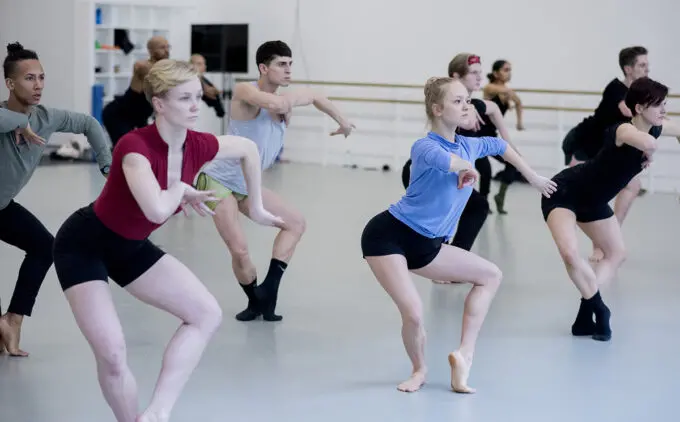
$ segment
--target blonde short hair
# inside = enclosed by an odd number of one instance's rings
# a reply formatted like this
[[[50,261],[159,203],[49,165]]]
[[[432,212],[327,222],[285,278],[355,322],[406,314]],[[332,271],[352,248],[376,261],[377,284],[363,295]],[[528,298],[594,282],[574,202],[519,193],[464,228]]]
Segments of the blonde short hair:
[[[151,102],[153,97],[162,97],[171,89],[194,78],[198,77],[198,73],[190,62],[170,59],[164,59],[155,63],[145,77],[143,86],[145,95],[148,101]]]

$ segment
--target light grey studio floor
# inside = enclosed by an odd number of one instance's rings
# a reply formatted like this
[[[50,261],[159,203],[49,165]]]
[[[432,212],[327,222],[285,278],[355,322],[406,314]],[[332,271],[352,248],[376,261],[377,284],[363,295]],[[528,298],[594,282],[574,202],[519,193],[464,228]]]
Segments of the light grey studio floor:
[[[504,272],[504,283],[494,303],[480,337],[470,384],[478,389],[476,396],[450,393],[447,353],[459,344],[462,304],[469,286],[442,286],[414,277],[424,302],[428,333],[429,383],[417,394],[399,393],[394,387],[409,374],[410,367],[401,342],[399,315],[362,260],[359,237],[366,221],[402,194],[399,174],[284,163],[266,174],[264,183],[282,194],[307,215],[308,231],[283,279],[278,310],[285,318],[280,323],[238,323],[232,316],[243,308],[245,299],[231,272],[229,256],[209,218],[175,218],[153,236],[154,240],[193,269],[219,300],[226,317],[176,406],[173,421],[199,422],[236,421],[256,422],[289,421],[528,422],[677,420],[677,396],[680,391],[678,350],[680,345],[680,259],[680,205],[673,195],[646,195],[635,204],[623,229],[630,255],[614,285],[602,292],[613,313],[613,338],[610,344],[572,338],[568,332],[580,298],[570,283],[540,214],[538,195],[525,185],[513,185],[508,194],[509,216],[491,215],[473,250],[497,263]],[[34,314],[25,324],[22,346],[32,355],[25,359],[0,357],[0,422],[100,422],[115,421],[101,395],[90,350],[76,327],[52,268],[47,277]],[[103,182],[93,165],[41,167],[18,200],[36,214],[53,233],[72,211],[94,199]],[[175,319],[135,301],[115,285],[111,285],[127,338],[130,364],[139,384],[141,406],[146,405],[156,379],[164,346],[179,323]],[[246,222],[246,230],[261,279],[267,271],[274,231]],[[0,295],[8,303],[22,254],[2,243]],[[582,254],[589,253],[590,246],[582,236]]]

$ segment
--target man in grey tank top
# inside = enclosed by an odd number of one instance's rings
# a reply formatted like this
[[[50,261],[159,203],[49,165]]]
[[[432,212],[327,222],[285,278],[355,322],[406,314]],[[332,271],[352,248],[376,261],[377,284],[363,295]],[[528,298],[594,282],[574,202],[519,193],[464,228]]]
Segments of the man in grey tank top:
[[[280,321],[283,317],[275,313],[279,285],[283,274],[305,230],[305,220],[299,211],[289,205],[277,194],[263,187],[262,196],[265,208],[282,218],[284,222],[274,242],[272,257],[267,275],[261,284],[257,285],[257,271],[250,258],[247,244],[243,230],[238,221],[238,213],[249,216],[249,200],[241,167],[239,161],[222,160],[211,162],[198,177],[196,187],[202,190],[213,190],[218,201],[206,204],[216,213],[213,218],[216,226],[231,253],[233,271],[248,300],[247,308],[235,316],[238,321],[251,321],[261,316],[268,321]],[[283,41],[268,41],[261,45],[256,52],[256,61],[260,74],[258,81],[240,83],[235,86],[232,98],[228,133],[249,138],[257,144],[261,158],[262,170],[272,167],[283,146],[285,131],[294,107],[312,105],[332,118],[339,124],[339,128],[331,134],[348,136],[354,127],[325,96],[313,90],[299,89],[278,93],[278,87],[287,87],[291,80],[292,51]]]

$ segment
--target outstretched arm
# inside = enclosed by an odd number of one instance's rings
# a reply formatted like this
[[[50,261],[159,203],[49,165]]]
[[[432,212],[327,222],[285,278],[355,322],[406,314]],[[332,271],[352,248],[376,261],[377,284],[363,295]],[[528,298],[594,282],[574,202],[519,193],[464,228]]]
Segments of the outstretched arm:
[[[188,185],[180,181],[175,183],[166,190],[161,189],[153,172],[149,161],[144,155],[137,152],[131,152],[124,155],[122,163],[122,167],[124,175],[133,196],[147,219],[152,222],[157,224],[161,224],[169,218],[177,209],[180,205]]]
[[[248,138],[230,135],[217,136],[219,144],[219,149],[215,159],[239,159],[242,167],[249,197],[252,202],[257,205],[262,206],[262,196],[261,181],[262,173],[260,161],[260,156],[256,144]]]
[[[503,154],[502,157],[519,171],[531,185],[539,191],[544,196],[548,197],[555,192],[558,187],[555,182],[538,174],[513,148],[507,148]]]
[[[489,118],[494,125],[498,130],[499,135],[503,139],[514,149],[519,153],[519,152],[515,145],[510,141],[510,137],[504,122],[503,116],[497,104],[491,101],[485,100],[487,108],[487,114]]]
[[[616,136],[616,145],[619,146],[627,144],[644,152],[648,155],[653,154],[657,148],[657,143],[655,138],[651,134],[638,130],[636,127],[629,123],[624,123],[619,125],[616,129],[615,138]]]
[[[501,155],[507,162],[516,167],[519,172],[524,176],[529,183],[545,196],[549,197],[556,190],[556,184],[551,180],[539,175],[532,169],[515,149],[507,147],[508,143],[504,140],[500,138],[490,137],[484,137],[480,138],[475,138],[476,142],[471,142],[469,145],[475,147],[474,156],[478,158],[489,156]]]
[[[517,151],[512,148],[507,148],[502,156],[504,160],[505,160],[515,167],[525,177],[528,182],[533,178],[537,177],[538,175],[528,164]]]
[[[486,100],[489,100],[495,96],[501,94],[505,94],[509,96],[516,109],[517,117],[517,130],[524,130],[523,123],[523,108],[521,100],[517,94],[510,87],[490,83],[485,86],[483,91]]]
[[[106,138],[106,135],[98,121],[91,116],[86,114],[57,109],[49,109],[49,112],[53,114],[53,119],[56,124],[55,132],[61,132],[81,134],[85,135],[87,139],[94,151],[98,165],[103,174],[107,174],[112,161],[111,152],[111,148]]]
[[[322,93],[318,91],[304,88],[289,91],[282,94],[282,96],[288,99],[292,107],[304,106],[312,104],[320,111],[332,118],[340,127],[334,134],[343,134],[347,137],[355,126],[345,118],[337,107]]]
[[[260,156],[257,147],[254,142],[249,139],[243,137],[228,135],[218,137],[219,149],[215,159],[240,159],[248,192],[248,214],[249,218],[259,224],[269,226],[284,227],[285,223],[280,217],[273,215],[264,208],[262,194],[261,177],[262,173],[260,161]]]
[[[661,136],[666,136],[675,137],[680,143],[680,125],[676,122],[672,120],[666,118],[664,120],[661,132]]]
[[[412,161],[419,161],[428,166],[443,172],[457,173],[463,170],[475,169],[470,161],[465,160],[457,155],[447,152],[437,142],[426,140],[419,140],[413,145],[411,153]]]
[[[274,114],[287,114],[291,109],[291,105],[290,100],[282,95],[279,95],[262,91],[252,84],[248,82],[242,82],[235,85],[233,93],[233,99],[243,101],[253,106],[263,108]]]
[[[8,133],[13,132],[17,129],[22,129],[26,128],[29,124],[28,115],[21,113],[19,113],[0,107],[0,133]]]

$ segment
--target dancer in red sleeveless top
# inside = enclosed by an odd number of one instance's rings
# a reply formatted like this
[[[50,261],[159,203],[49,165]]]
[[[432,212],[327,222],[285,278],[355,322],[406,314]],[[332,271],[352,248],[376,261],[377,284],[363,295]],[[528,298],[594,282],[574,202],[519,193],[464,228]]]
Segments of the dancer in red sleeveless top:
[[[103,190],[94,203],[80,209],[68,218],[56,235],[54,250],[55,269],[78,325],[94,353],[100,387],[118,422],[156,422],[168,420],[173,407],[190,375],[198,363],[209,340],[221,323],[222,312],[215,298],[187,267],[152,243],[147,237],[173,215],[192,206],[201,215],[212,213],[203,202],[215,199],[210,191],[198,191],[191,186],[195,175],[204,164],[214,159],[227,158],[241,159],[255,213],[255,221],[263,225],[282,225],[282,220],[268,213],[262,206],[260,160],[255,144],[244,137],[220,136],[189,130],[197,120],[202,93],[200,80],[190,63],[162,59],[152,67],[144,82],[144,90],[155,111],[155,122],[149,126],[129,132],[121,138],[114,149],[111,170]],[[136,383],[127,363],[124,337],[107,282],[108,277],[141,301],[176,316],[183,322],[170,341],[164,354],[161,372],[149,406],[143,413],[138,413]]]

